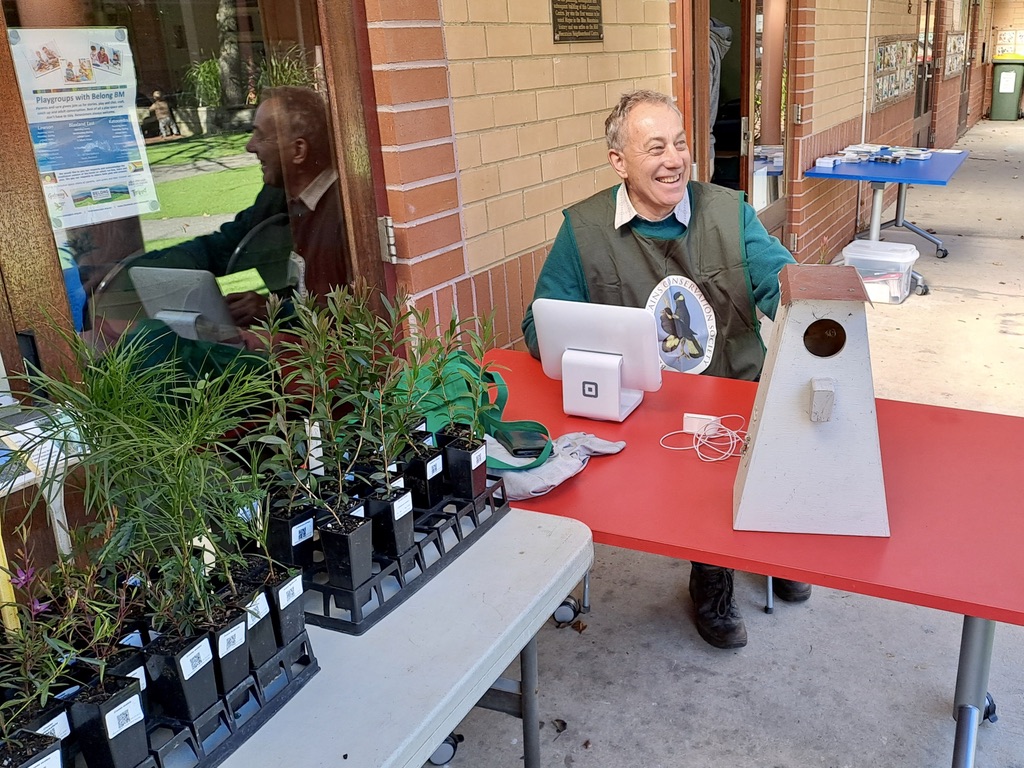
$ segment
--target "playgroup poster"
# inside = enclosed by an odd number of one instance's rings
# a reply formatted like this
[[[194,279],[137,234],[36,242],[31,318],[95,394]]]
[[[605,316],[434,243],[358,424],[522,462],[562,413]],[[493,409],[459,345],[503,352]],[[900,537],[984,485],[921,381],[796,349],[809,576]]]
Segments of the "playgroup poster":
[[[136,112],[136,74],[125,28],[24,29],[11,28],[9,39],[38,167],[52,225],[56,229],[96,223],[160,210]]]

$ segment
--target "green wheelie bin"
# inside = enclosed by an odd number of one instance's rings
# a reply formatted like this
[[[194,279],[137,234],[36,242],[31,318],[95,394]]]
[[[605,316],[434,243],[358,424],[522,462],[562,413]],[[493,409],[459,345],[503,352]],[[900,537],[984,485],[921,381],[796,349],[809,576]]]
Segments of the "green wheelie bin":
[[[1024,59],[1020,60],[1004,60],[996,61],[994,67],[993,87],[990,120],[1017,120],[1020,116],[1022,85],[1024,81]]]

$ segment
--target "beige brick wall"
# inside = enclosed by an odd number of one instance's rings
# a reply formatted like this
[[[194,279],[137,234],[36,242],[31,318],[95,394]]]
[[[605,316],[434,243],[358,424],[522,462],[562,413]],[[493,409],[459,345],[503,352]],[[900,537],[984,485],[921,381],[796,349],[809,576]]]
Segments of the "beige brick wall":
[[[604,41],[593,43],[554,44],[550,0],[442,0],[441,9],[446,54],[448,58],[457,165],[460,179],[467,264],[473,274],[512,257],[534,252],[554,239],[563,208],[613,183],[617,179],[607,164],[602,122],[621,92],[642,87],[672,92],[670,5],[668,0],[605,0],[603,4]]]
[[[865,85],[865,58],[872,56],[878,37],[884,37],[917,34],[917,0],[912,13],[907,13],[907,0],[881,0],[872,4],[870,18],[870,35],[866,35],[866,26],[869,22],[866,3],[858,3],[859,7],[851,7],[849,0],[826,0],[816,6],[813,78],[814,132],[821,132],[862,116],[866,98],[869,110],[871,94],[870,65],[867,89]]]
[[[992,33],[990,41],[993,52],[996,41],[996,33],[1001,30],[1024,30],[1024,0],[997,0],[994,6],[992,14]]]

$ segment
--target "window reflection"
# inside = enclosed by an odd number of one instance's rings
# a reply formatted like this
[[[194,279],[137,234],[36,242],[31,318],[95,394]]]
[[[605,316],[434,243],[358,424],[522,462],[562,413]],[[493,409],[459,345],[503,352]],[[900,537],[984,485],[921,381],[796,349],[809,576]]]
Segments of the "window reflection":
[[[268,31],[255,0],[144,2],[101,2],[86,11],[89,27],[125,27],[127,54],[134,58],[136,95],[133,119],[137,122],[160,209],[77,226],[54,228],[76,327],[101,347],[141,323],[161,323],[187,339],[239,344],[246,330],[264,316],[269,293],[288,299],[305,291],[321,294],[348,281],[345,228],[323,85],[315,47],[315,17],[310,6],[268,3],[272,28]],[[111,50],[97,48],[91,66],[108,72],[126,62],[121,51],[114,63]],[[8,22],[15,27],[18,13],[8,12]]]

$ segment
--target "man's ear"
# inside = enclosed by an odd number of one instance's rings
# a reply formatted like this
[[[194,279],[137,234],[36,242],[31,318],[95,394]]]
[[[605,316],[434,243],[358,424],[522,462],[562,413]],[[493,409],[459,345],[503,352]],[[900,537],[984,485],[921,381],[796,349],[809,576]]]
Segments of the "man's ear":
[[[614,149],[609,149],[608,154],[608,159],[610,164],[621,179],[626,180],[627,176],[625,162],[620,152]]]
[[[310,148],[308,142],[305,138],[297,138],[293,142],[292,164],[297,165],[303,165],[309,158]]]

